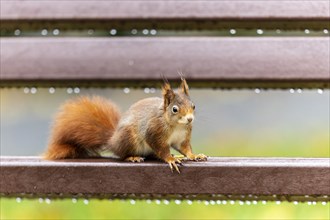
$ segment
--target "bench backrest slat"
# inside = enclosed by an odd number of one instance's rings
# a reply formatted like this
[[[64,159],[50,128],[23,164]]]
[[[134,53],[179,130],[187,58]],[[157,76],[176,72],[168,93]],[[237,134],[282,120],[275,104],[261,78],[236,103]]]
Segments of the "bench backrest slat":
[[[329,40],[323,37],[313,38],[290,37],[284,38],[216,38],[209,37],[195,38],[188,38],[170,37],[168,38],[52,38],[45,39],[35,38],[5,38],[1,40],[2,55],[1,64],[2,68],[1,81],[45,81],[49,80],[58,81],[83,81],[96,82],[101,81],[109,83],[111,81],[158,80],[164,75],[170,78],[178,78],[177,70],[184,72],[190,80],[221,83],[228,82],[238,85],[248,86],[250,82],[256,83],[290,83],[294,85],[305,86],[317,84],[321,87],[327,86],[329,79]]]
[[[164,0],[150,1],[137,0],[133,1],[101,1],[97,0],[91,1],[67,0],[63,0],[59,2],[54,1],[14,0],[9,1],[2,1],[1,8],[1,19],[26,19],[30,20],[41,19],[47,20],[48,19],[236,19],[306,19],[313,19],[320,20],[329,19],[329,12],[330,8],[328,0],[318,1],[307,1],[303,0],[297,1],[255,1],[253,0],[243,1],[164,1]]]

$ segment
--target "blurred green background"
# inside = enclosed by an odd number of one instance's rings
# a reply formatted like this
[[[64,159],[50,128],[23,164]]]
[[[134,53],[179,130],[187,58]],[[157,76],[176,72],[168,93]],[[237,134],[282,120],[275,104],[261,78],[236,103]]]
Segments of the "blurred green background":
[[[184,200],[180,205],[172,201],[167,205],[162,202],[158,205],[155,201],[150,204],[143,200],[139,201],[132,205],[130,201],[122,201],[92,200],[86,205],[81,199],[74,203],[70,200],[59,200],[53,201],[49,204],[45,202],[39,203],[39,200],[23,200],[18,204],[15,199],[1,199],[1,219],[254,219],[298,219],[325,220],[330,218],[330,207],[329,202],[326,206],[319,203],[310,206],[306,203],[295,205],[291,203],[284,202],[280,204],[269,202],[265,205],[260,202],[256,205],[240,205],[239,203],[222,205],[216,205],[194,202],[190,205]]]
[[[330,140],[329,123],[329,90],[263,90],[259,93],[254,90],[229,90],[191,89],[191,96],[196,105],[196,120],[194,124],[192,142],[193,148],[196,153],[203,153],[210,156],[294,157],[329,157]],[[241,205],[237,202],[218,205],[196,201],[189,205],[185,200],[179,205],[172,201],[167,205],[161,200],[159,205],[153,200],[150,205],[145,201],[118,200],[114,201],[92,199],[86,205],[81,198],[74,204],[71,199],[59,200],[35,200],[1,198],[1,219],[330,219],[330,204],[321,204],[301,203],[297,205],[286,202],[279,204],[273,202]],[[55,88],[55,90],[47,88],[30,88],[1,88],[1,155],[18,156],[40,155],[45,149],[53,115],[65,100],[81,95],[100,95],[110,98],[120,106],[123,112],[133,103],[143,98],[160,95],[159,89],[149,88],[140,89],[82,88]]]

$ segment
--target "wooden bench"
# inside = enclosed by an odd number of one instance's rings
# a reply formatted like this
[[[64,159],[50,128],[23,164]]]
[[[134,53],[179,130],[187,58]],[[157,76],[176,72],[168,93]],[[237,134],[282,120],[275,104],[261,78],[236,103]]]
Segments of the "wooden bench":
[[[206,162],[186,162],[180,169],[182,174],[171,173],[166,164],[157,162],[146,162],[139,164],[133,164],[112,159],[66,160],[52,162],[43,160],[37,157],[1,157],[1,192],[5,196],[23,196],[28,197],[45,196],[57,198],[73,197],[122,198],[172,198],[195,199],[248,200],[324,201],[329,201],[329,160],[320,158],[216,158],[211,158]]]
[[[329,5],[327,0],[320,1],[147,1],[40,1],[1,0],[1,87],[20,86],[100,86],[127,87],[158,86],[162,75],[166,75],[171,80],[178,79],[177,70],[185,72],[192,87],[249,88],[317,88],[326,89],[330,88],[329,63]],[[45,161],[37,157],[9,157],[1,156],[0,191],[2,196],[48,197],[151,198],[250,200],[330,201],[330,169],[329,158],[211,158],[206,162],[194,163],[188,162],[181,168],[182,174],[170,173],[166,164],[154,162],[135,164],[120,162],[114,159]]]

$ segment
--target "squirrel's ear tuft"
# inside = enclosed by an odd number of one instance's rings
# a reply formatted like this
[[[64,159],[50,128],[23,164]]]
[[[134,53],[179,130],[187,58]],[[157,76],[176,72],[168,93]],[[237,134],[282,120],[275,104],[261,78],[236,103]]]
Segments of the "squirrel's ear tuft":
[[[169,83],[167,82],[165,82],[162,88],[162,92],[164,101],[164,108],[167,108],[172,101],[173,101],[175,96],[174,92],[171,87]]]
[[[185,79],[185,77],[184,79],[182,75],[181,78],[181,84],[179,88],[179,91],[182,93],[187,95],[188,97],[189,95],[189,87]]]

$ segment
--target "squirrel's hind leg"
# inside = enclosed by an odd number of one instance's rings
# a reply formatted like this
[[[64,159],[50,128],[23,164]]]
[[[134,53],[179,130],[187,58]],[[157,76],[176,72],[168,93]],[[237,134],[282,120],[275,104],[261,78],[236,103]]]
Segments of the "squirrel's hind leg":
[[[44,159],[49,160],[67,159],[82,158],[97,158],[101,157],[97,150],[89,149],[88,151],[87,149],[72,145],[68,144],[50,144],[46,152],[43,156]]]
[[[77,151],[73,146],[66,144],[50,144],[46,152],[43,154],[43,158],[47,160],[53,160],[71,158],[75,158],[78,156],[78,152]]]
[[[135,156],[132,156],[125,158],[124,161],[131,162],[139,162],[137,163],[142,162],[144,161],[144,158],[143,157]]]

